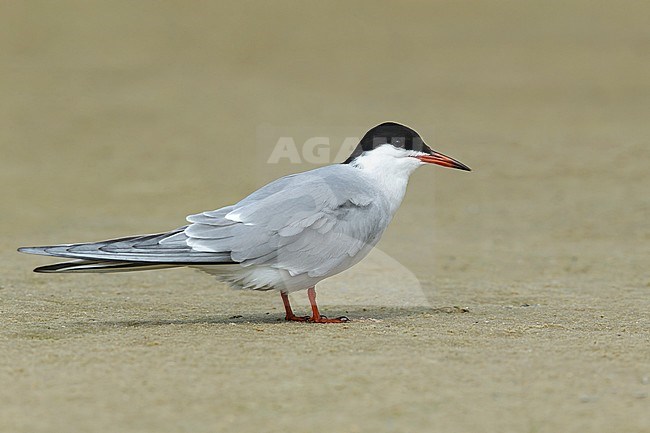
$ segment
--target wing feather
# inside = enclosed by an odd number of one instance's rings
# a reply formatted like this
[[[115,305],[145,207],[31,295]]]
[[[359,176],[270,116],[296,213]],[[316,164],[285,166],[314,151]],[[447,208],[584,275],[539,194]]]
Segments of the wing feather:
[[[377,194],[374,186],[359,174],[358,170],[345,166],[332,166],[282,178],[270,184],[233,206],[216,211],[206,212],[188,217],[191,223],[184,232],[188,237],[187,243],[195,250],[218,252],[229,251],[232,259],[244,266],[258,265],[262,264],[286,270],[292,275],[307,273],[314,277],[326,275],[352,258],[367,246],[375,245],[390,220],[389,207],[381,194]]]
[[[184,232],[185,226],[172,232],[158,234],[115,239],[98,242],[20,248],[19,251],[32,254],[44,255],[80,259],[88,259],[110,261],[175,264],[214,263],[233,263],[228,253],[223,254],[205,253],[193,251],[187,244]]]

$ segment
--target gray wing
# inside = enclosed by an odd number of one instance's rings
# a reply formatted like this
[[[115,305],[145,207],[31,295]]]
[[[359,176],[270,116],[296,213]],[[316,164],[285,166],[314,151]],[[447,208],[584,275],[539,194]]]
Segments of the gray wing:
[[[351,166],[332,166],[282,178],[257,191],[233,206],[187,217],[191,224],[183,231],[192,250],[220,254],[229,253],[233,261],[245,266],[262,264],[286,270],[292,275],[307,273],[311,277],[324,276],[356,255],[365,247],[376,243],[390,220],[388,206],[383,196],[375,193],[375,187]]]
[[[187,237],[183,233],[185,226],[181,228],[167,233],[136,236],[90,243],[68,244],[19,248],[19,252],[42,255],[70,258],[106,261],[134,262],[172,264],[219,263],[232,263],[229,254],[218,254],[193,251],[186,241]]]

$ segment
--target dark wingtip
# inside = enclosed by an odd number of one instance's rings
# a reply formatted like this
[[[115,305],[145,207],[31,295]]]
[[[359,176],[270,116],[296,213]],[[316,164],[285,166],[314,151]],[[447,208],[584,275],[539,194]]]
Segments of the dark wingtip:
[[[46,265],[48,266],[43,266],[33,269],[33,272],[38,273],[52,273],[57,272],[57,269],[54,268],[55,265]]]

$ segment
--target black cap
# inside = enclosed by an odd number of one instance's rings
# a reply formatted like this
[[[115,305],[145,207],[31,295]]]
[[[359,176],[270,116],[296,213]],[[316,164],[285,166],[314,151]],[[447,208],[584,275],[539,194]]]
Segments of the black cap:
[[[402,148],[408,150],[413,150],[431,154],[432,150],[426,145],[418,133],[409,127],[393,122],[385,122],[374,127],[367,132],[349,157],[342,163],[349,164],[364,152],[370,151],[385,144],[390,144],[398,148]]]

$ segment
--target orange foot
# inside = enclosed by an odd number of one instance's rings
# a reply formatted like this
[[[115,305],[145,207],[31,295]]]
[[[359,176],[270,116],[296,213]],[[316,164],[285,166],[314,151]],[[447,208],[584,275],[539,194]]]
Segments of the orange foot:
[[[320,314],[316,302],[316,297],[315,288],[311,287],[307,291],[312,309],[312,316],[295,316],[291,307],[288,295],[286,292],[280,292],[285,309],[285,320],[290,321],[316,323],[345,323],[350,321],[347,317],[343,316],[336,318],[330,319],[325,316]]]

